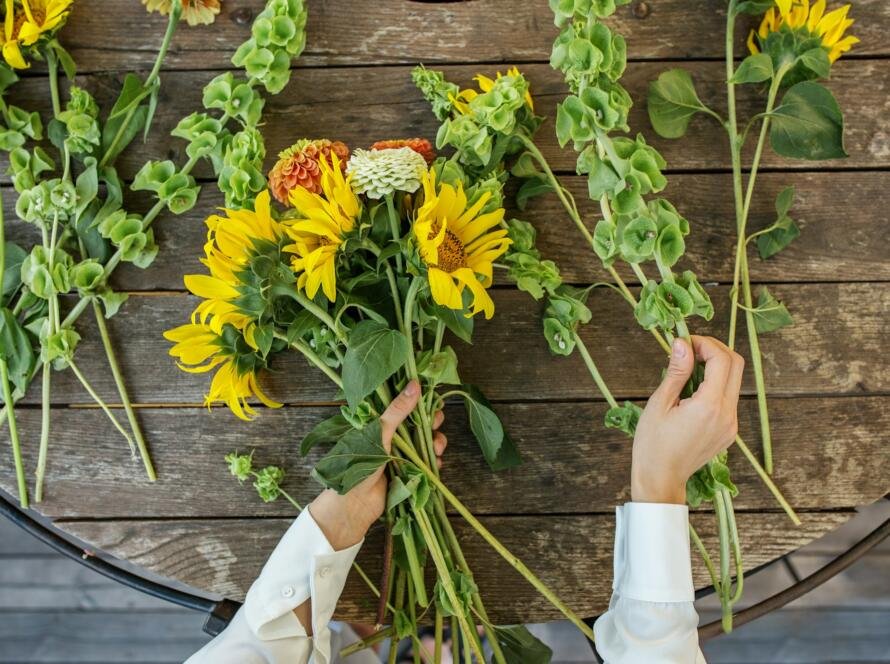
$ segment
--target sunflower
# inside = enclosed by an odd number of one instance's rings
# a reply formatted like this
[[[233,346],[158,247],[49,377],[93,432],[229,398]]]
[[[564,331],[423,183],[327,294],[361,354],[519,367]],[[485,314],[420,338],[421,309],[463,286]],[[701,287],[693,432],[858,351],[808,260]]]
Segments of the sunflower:
[[[748,46],[751,53],[755,54],[760,52],[764,42],[770,34],[780,32],[783,28],[802,33],[817,40],[829,52],[829,59],[832,63],[861,40],[851,35],[843,36],[847,29],[855,22],[847,16],[852,5],[848,4],[826,13],[826,0],[817,0],[811,5],[810,0],[775,0],[776,5],[767,11],[757,31],[752,30],[748,39]]]
[[[420,255],[428,269],[428,279],[433,299],[436,303],[454,310],[462,310],[464,289],[468,289],[471,296],[469,317],[483,311],[486,318],[492,318],[495,305],[485,289],[492,283],[493,261],[503,254],[511,243],[505,229],[491,230],[503,221],[504,211],[502,207],[487,213],[481,213],[491,196],[487,191],[470,206],[461,182],[456,187],[445,183],[437,185],[435,172],[431,168],[423,178],[423,203],[416,212],[413,231]]]
[[[257,347],[254,340],[255,322],[258,311],[245,311],[243,297],[245,288],[244,275],[248,273],[250,260],[265,246],[277,246],[283,237],[282,226],[271,217],[270,195],[268,191],[263,191],[256,197],[255,212],[247,209],[225,210],[226,216],[213,215],[206,220],[208,228],[208,238],[205,244],[205,257],[201,262],[209,268],[210,275],[185,275],[184,281],[188,291],[204,299],[193,312],[193,321],[208,325],[218,334],[226,324],[231,325],[243,333],[246,341],[253,347]]]
[[[257,414],[248,401],[254,396],[269,408],[277,408],[283,405],[272,400],[261,390],[257,377],[258,370],[265,366],[263,360],[246,344],[238,331],[232,325],[224,325],[220,331],[200,323],[189,323],[164,332],[164,337],[174,343],[168,354],[178,359],[179,368],[190,373],[202,373],[217,369],[205,398],[205,405],[209,407],[218,402],[225,403],[235,415],[244,420],[250,420]]]
[[[465,115],[471,111],[469,105],[472,100],[477,97],[480,93],[472,89],[466,89],[459,92],[455,97],[451,97],[451,101],[458,112]],[[495,84],[494,80],[482,74],[477,74],[474,78],[481,92],[486,93],[492,90]],[[525,102],[530,111],[534,112],[534,103],[530,91],[526,90],[524,97]],[[523,76],[515,65],[508,70],[506,76],[517,77]],[[500,79],[504,76],[500,72],[496,72],[496,79]]]
[[[24,69],[29,67],[22,52],[22,46],[31,46],[44,34],[54,31],[64,23],[74,0],[21,0],[21,6],[16,6],[13,0],[6,0],[5,7],[6,11],[2,39],[2,52],[4,60],[13,68]]]
[[[336,301],[336,261],[339,250],[347,234],[354,229],[361,209],[361,204],[351,185],[351,176],[344,175],[338,156],[332,152],[330,164],[327,160],[319,160],[321,193],[317,194],[299,186],[290,191],[290,202],[297,211],[298,216],[285,227],[286,233],[294,242],[283,249],[294,254],[292,265],[294,272],[298,273],[298,288],[305,291],[309,298],[314,298],[320,287],[329,301]]]
[[[212,24],[220,10],[220,0],[180,0],[182,7],[182,17],[191,26],[202,24]],[[141,0],[149,12],[157,12],[163,15],[169,15],[174,0]]]

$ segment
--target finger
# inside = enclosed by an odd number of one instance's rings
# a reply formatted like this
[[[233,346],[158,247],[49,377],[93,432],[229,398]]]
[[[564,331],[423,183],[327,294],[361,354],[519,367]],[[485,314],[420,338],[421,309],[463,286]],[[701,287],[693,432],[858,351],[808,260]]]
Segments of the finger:
[[[447,438],[444,434],[440,432],[436,432],[433,439],[433,444],[435,455],[440,458],[444,453],[448,443]]]
[[[392,437],[400,424],[407,418],[417,405],[420,395],[420,384],[412,379],[403,390],[389,405],[382,415],[380,416],[383,444],[388,453],[390,449]]]
[[[738,401],[742,383],[745,364],[744,358],[737,353],[732,352],[732,365],[729,380],[728,379],[725,395],[726,399],[732,402]]]
[[[441,457],[437,457],[436,460],[436,464],[437,468],[441,470],[443,467],[443,460]]]
[[[726,391],[732,368],[732,353],[727,346],[712,337],[692,336],[693,347],[697,359],[704,363],[704,378],[694,396],[695,398],[713,400],[722,399]]]
[[[662,382],[649,399],[650,403],[665,411],[673,407],[679,400],[682,390],[692,373],[694,365],[693,351],[685,340],[676,337],[672,345],[672,351],[668,367]]]
[[[439,410],[434,413],[432,424],[432,429],[436,430],[440,428],[444,421],[444,412],[441,410]]]

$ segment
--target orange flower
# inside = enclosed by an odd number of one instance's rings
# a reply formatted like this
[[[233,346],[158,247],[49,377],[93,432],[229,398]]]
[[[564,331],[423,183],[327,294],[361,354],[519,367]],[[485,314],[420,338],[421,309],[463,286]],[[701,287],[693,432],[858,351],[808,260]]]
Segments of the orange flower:
[[[427,139],[417,138],[409,139],[392,139],[375,142],[370,149],[375,150],[391,149],[395,148],[408,147],[424,157],[428,165],[435,160],[436,155],[432,145]]]
[[[324,139],[309,140],[305,138],[279,154],[279,160],[270,171],[268,179],[269,187],[276,199],[285,205],[289,204],[289,192],[299,186],[315,194],[321,193],[319,160],[324,159],[329,164],[333,163],[332,154],[337,156],[341,170],[345,170],[349,149],[343,142]]]

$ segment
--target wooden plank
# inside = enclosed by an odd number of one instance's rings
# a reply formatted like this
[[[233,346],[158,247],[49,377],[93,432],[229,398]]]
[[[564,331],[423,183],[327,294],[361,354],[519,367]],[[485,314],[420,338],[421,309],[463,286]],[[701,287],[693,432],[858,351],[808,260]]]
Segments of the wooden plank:
[[[760,194],[755,198],[749,223],[752,231],[767,227],[775,219],[774,198],[788,183],[794,183],[799,197],[792,213],[804,232],[787,249],[766,261],[753,258],[750,265],[752,279],[757,282],[889,281],[890,269],[882,243],[875,241],[876,230],[885,222],[883,212],[877,205],[864,205],[851,214],[849,200],[877,201],[887,188],[890,177],[886,172],[764,174],[759,177]],[[706,282],[732,283],[735,236],[727,230],[733,227],[733,205],[729,189],[732,177],[722,174],[673,175],[665,194],[692,223],[685,260]],[[163,217],[154,227],[161,251],[151,267],[144,271],[126,263],[115,271],[114,286],[122,290],[182,290],[184,274],[205,272],[199,261],[206,237],[205,216],[223,205],[223,199],[212,184],[206,186],[199,205],[181,218]],[[508,216],[529,220],[539,229],[539,249],[561,266],[564,279],[572,283],[589,283],[608,278],[600,264],[579,238],[554,195],[535,199],[526,211],[508,210]],[[28,245],[39,241],[38,228],[15,219],[15,196],[10,188],[3,188],[8,239]],[[586,197],[586,179],[568,176],[564,178],[577,200],[591,228],[601,214]],[[636,283],[636,276],[626,268],[621,274],[630,283]],[[145,209],[146,198],[138,196],[133,209]],[[498,272],[498,284],[507,280]]]
[[[283,93],[267,99],[263,131],[267,148],[267,166],[271,166],[278,152],[304,136],[325,136],[343,140],[353,147],[363,147],[378,139],[410,135],[434,137],[439,124],[411,80],[409,66],[369,69],[365,67],[299,70]],[[829,84],[847,113],[846,142],[849,159],[818,163],[786,160],[765,151],[764,166],[779,168],[890,168],[890,70],[882,60],[840,60]],[[629,121],[633,131],[642,131],[664,155],[671,169],[729,169],[725,131],[710,119],[696,118],[686,139],[673,141],[658,139],[650,127],[644,101],[649,83],[666,69],[683,65],[694,75],[702,100],[722,106],[723,65],[715,62],[687,63],[673,61],[631,64],[623,81],[636,102]],[[173,72],[165,76],[150,138],[144,146],[138,138],[119,159],[119,173],[129,179],[147,159],[170,159],[185,161],[183,141],[168,136],[183,116],[201,108],[202,89],[219,71]],[[531,81],[537,112],[550,118],[540,130],[538,142],[554,169],[574,171],[576,153],[558,148],[553,126],[556,105],[567,93],[560,74],[545,64],[523,66]],[[46,79],[29,77],[8,92],[10,102],[47,115],[49,110]],[[105,109],[119,91],[123,75],[106,73],[79,77],[78,83],[93,93]],[[739,92],[739,112],[742,119],[762,111],[764,102],[751,85]],[[469,85],[479,66],[446,66],[447,76],[462,85]],[[195,169],[197,177],[208,177],[209,171],[206,164]],[[748,160],[753,149],[753,140],[749,142]],[[373,117],[373,129],[369,130],[368,119]]]
[[[883,394],[890,391],[890,378],[883,329],[890,303],[890,287],[886,284],[771,285],[771,292],[786,302],[797,323],[776,333],[764,335],[761,342],[769,391],[775,396],[826,394]],[[578,355],[566,358],[552,356],[541,333],[540,307],[526,294],[513,290],[495,290],[496,316],[490,321],[478,320],[473,346],[456,343],[463,380],[478,384],[495,400],[558,400],[599,398]],[[182,373],[166,355],[171,345],[162,337],[163,331],[186,322],[197,300],[191,296],[161,294],[132,296],[123,313],[108,323],[135,403],[202,403],[210,380],[206,375]],[[610,289],[595,289],[588,303],[595,316],[593,323],[584,327],[582,335],[616,397],[647,397],[658,383],[664,360],[662,349],[634,321],[629,307]],[[329,380],[294,352],[277,357],[263,379],[271,395],[283,402],[330,402],[336,395]],[[78,348],[78,363],[99,394],[111,402],[119,401],[91,315],[85,315],[79,325],[85,339]],[[729,287],[708,288],[718,313],[711,323],[695,320],[690,325],[695,333],[725,336]],[[54,403],[90,403],[90,399],[71,372],[54,373],[52,396]],[[33,386],[26,403],[39,404],[40,394]],[[743,386],[746,395],[754,391],[750,375]],[[739,342],[740,352],[747,353],[743,331]]]
[[[132,612],[112,611],[82,613],[60,610],[41,614],[23,613],[3,613],[0,622],[0,662],[13,664],[95,664],[117,662],[144,664],[179,663],[206,643],[209,637],[202,634],[201,629],[205,616],[191,611]]]
[[[397,2],[393,0],[359,4],[346,0],[309,0],[308,45],[298,65],[489,61],[508,62],[547,59],[556,32],[547,3],[518,0],[476,0],[472,2]],[[76,4],[68,27],[62,32],[62,40],[83,69],[150,67],[164,31],[165,20],[157,15],[146,16],[142,6],[125,0],[104,0],[101,11],[96,11],[96,2]],[[723,36],[725,13],[722,5],[703,5],[700,11],[691,11],[684,0],[637,1],[620,9],[609,24],[628,38],[631,58],[722,58]],[[180,27],[164,66],[179,68],[228,67],[230,54],[249,34],[250,20],[266,4],[261,0],[226,0],[213,27]],[[857,55],[888,54],[884,32],[890,24],[890,14],[882,0],[857,0],[852,15],[858,20],[853,32],[863,40],[854,50]],[[739,55],[750,23],[748,19],[738,28]],[[134,45],[132,35],[140,35],[139,43]]]
[[[762,618],[727,635],[723,635],[703,645],[703,652],[709,664],[747,664],[754,661],[760,664],[825,664],[841,662],[845,664],[860,663],[876,664],[890,661],[890,642],[887,638],[888,612],[880,610],[859,610],[841,609],[818,611],[783,609]],[[703,620],[716,620],[720,618],[719,612],[710,611],[701,616]]]
[[[118,557],[208,591],[241,600],[273,547],[291,520],[261,520],[64,522],[59,527]],[[491,517],[482,519],[486,526],[582,616],[597,615],[606,607],[611,589],[611,565],[614,520],[612,516],[549,516],[545,517]],[[461,521],[455,521],[455,526],[494,623],[507,624],[555,619],[561,616]],[[806,514],[800,529],[789,528],[784,514],[750,514],[738,515],[746,566],[752,567],[774,559],[846,521],[848,512]],[[352,574],[339,604],[339,618],[369,622],[376,609],[368,589]],[[380,531],[374,529],[358,558],[372,579],[379,576]],[[713,515],[696,515],[694,522],[710,547],[715,542]],[[706,585],[707,571],[696,560],[696,584]]]
[[[322,451],[301,459],[297,452],[298,440],[320,420],[335,411],[330,408],[287,408],[266,413],[250,425],[235,421],[229,413],[190,409],[141,409],[139,415],[160,477],[156,483],[146,481],[141,467],[98,409],[55,409],[46,494],[39,511],[54,518],[251,517],[290,516],[294,511],[283,499],[273,504],[262,503],[249,485],[242,486],[230,475],[223,458],[231,450],[255,450],[258,465],[275,464],[287,469],[286,490],[304,505],[321,489],[308,475]],[[601,428],[605,405],[598,404],[529,404],[497,405],[498,411],[523,454],[525,464],[508,472],[490,473],[470,435],[462,406],[448,407],[446,428],[450,443],[444,477],[449,486],[478,514],[612,513],[614,505],[629,500],[630,442],[622,433]],[[815,399],[776,399],[772,410],[776,462],[775,479],[793,505],[802,510],[852,507],[876,500],[890,489],[884,469],[890,464],[890,448],[885,444],[890,418],[887,398],[851,398],[839,400]],[[741,492],[735,506],[741,510],[778,508],[740,453],[731,450],[731,465]],[[27,469],[35,468],[37,441],[40,411],[30,409],[20,414]],[[743,431],[753,433],[757,427],[755,403],[744,400],[741,418]],[[0,486],[11,492],[15,482],[10,463],[0,466]],[[843,426],[844,436],[831,434]]]

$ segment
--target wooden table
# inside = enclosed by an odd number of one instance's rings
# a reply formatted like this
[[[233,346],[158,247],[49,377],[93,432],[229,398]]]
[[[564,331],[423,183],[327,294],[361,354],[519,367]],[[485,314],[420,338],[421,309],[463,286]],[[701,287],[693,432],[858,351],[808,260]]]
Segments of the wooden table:
[[[771,561],[847,521],[855,506],[878,500],[889,488],[890,372],[885,337],[890,301],[886,198],[890,182],[890,44],[890,8],[884,0],[858,0],[854,8],[861,45],[836,65],[831,85],[847,115],[847,161],[792,164],[769,155],[750,223],[756,229],[770,223],[774,194],[795,183],[802,236],[771,261],[752,260],[752,276],[787,302],[797,324],[763,339],[777,461],[775,479],[804,518],[800,529],[790,525],[739,453],[730,453],[735,478],[743,491],[736,502],[747,568]],[[334,393],[324,378],[295,356],[279,363],[268,381],[269,392],[288,406],[244,425],[222,408],[209,412],[201,406],[207,380],[176,370],[161,332],[186,320],[195,300],[183,292],[182,275],[203,270],[198,261],[204,235],[203,217],[222,201],[209,182],[196,209],[183,217],[162,219],[156,228],[162,252],[148,271],[120,268],[114,282],[133,296],[110,326],[160,476],[150,485],[118,435],[69,373],[55,376],[47,499],[36,508],[62,529],[101,551],[198,588],[240,600],[294,513],[283,501],[266,506],[230,476],[222,457],[229,451],[256,448],[257,462],[281,464],[288,469],[287,490],[304,502],[319,489],[307,476],[316,458],[300,459],[296,443],[315,422],[332,412]],[[629,445],[624,435],[601,427],[604,409],[579,358],[554,359],[541,336],[538,306],[505,284],[494,291],[499,316],[479,326],[474,346],[460,348],[462,376],[484,387],[518,443],[526,463],[516,470],[491,476],[467,435],[462,409],[448,409],[449,452],[444,478],[494,532],[583,615],[595,615],[607,604],[611,579],[613,508],[628,498]],[[380,138],[435,135],[436,121],[409,79],[413,64],[442,65],[450,78],[467,85],[473,74],[519,63],[530,78],[539,110],[550,118],[565,88],[546,62],[555,32],[545,0],[479,0],[468,2],[310,0],[309,45],[287,90],[266,102],[265,128],[270,156],[302,136],[339,138],[358,148]],[[667,194],[693,222],[687,260],[711,290],[719,314],[711,325],[696,326],[701,333],[725,334],[733,238],[729,167],[723,136],[713,124],[695,122],[691,138],[681,143],[656,140],[640,104],[648,81],[678,63],[692,70],[706,101],[720,96],[722,3],[651,0],[622,8],[613,23],[628,37],[632,59],[625,81],[637,104],[630,121],[664,153],[673,172]],[[183,142],[167,135],[181,117],[199,108],[202,86],[228,64],[263,0],[225,0],[223,12],[211,28],[180,27],[167,60],[153,134],[145,146],[134,144],[121,159],[121,173],[129,178],[147,157],[182,159]],[[118,91],[124,70],[150,66],[165,23],[132,0],[79,2],[62,39],[78,61],[81,83],[105,103]],[[595,320],[582,332],[618,398],[643,399],[656,384],[663,358],[617,298],[597,289],[590,300]],[[461,526],[468,555],[496,622],[542,621],[559,615],[476,537]],[[605,277],[552,199],[543,199],[524,214],[539,224],[541,249],[559,262],[568,281],[586,284]],[[84,316],[79,364],[105,399],[116,400],[96,332]],[[556,147],[551,119],[540,133],[544,152],[585,202],[585,182],[571,175],[575,156]],[[35,389],[18,411],[29,470],[35,467],[40,396]],[[11,100],[24,108],[48,111],[47,79],[38,73],[16,85]],[[341,605],[342,615],[370,620],[368,593],[352,582]],[[754,446],[756,425],[750,375],[741,408],[741,429]],[[373,575],[380,549],[376,533],[361,554]],[[714,518],[704,512],[692,518],[713,547]],[[11,462],[3,461],[0,486],[13,493]],[[30,239],[29,230],[13,220],[11,239]],[[11,191],[4,196],[8,220],[14,217]],[[704,568],[696,563],[696,582],[706,585]]]

